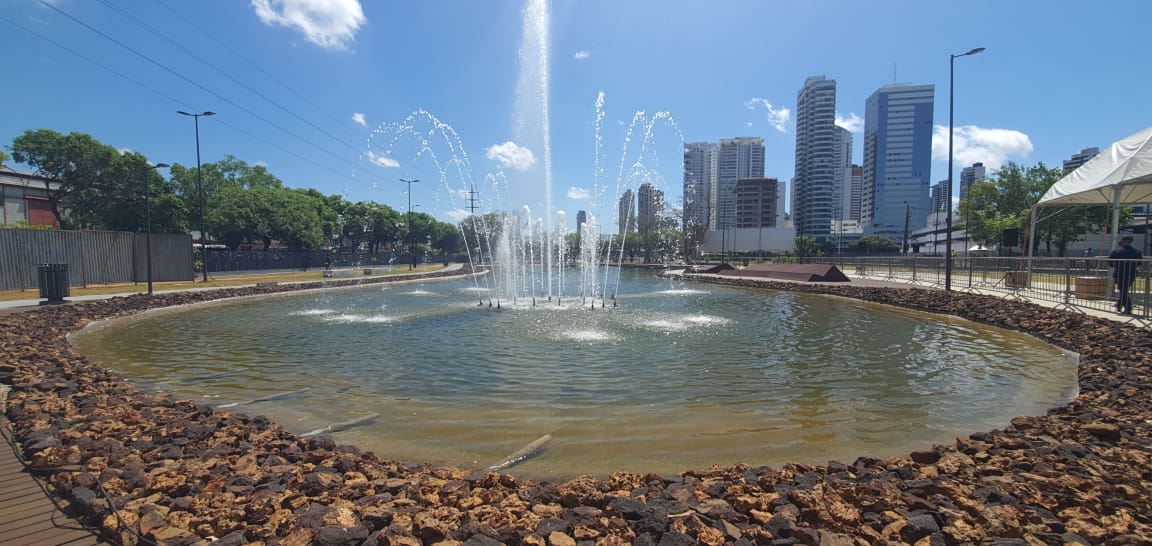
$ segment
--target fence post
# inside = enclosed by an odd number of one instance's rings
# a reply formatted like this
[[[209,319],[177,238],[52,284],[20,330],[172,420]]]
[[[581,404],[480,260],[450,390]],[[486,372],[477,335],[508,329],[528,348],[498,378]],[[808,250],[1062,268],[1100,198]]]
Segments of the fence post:
[[[1072,268],[1073,260],[1069,259],[1066,262],[1065,279],[1064,302],[1065,305],[1070,305],[1070,293],[1072,288],[1071,286]]]

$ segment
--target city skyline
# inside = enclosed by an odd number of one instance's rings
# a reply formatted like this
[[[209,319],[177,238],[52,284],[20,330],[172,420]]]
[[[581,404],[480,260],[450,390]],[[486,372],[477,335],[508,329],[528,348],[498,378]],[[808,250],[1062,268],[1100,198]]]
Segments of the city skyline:
[[[479,182],[498,172],[507,177],[509,209],[543,179],[544,149],[518,142],[516,112],[524,15],[521,2],[487,6],[434,1],[418,5],[370,5],[354,0],[237,3],[213,0],[192,4],[114,0],[103,2],[10,0],[0,18],[0,47],[22,54],[0,96],[7,108],[0,122],[0,146],[30,128],[85,132],[114,147],[141,152],[155,162],[195,164],[192,124],[175,111],[216,111],[200,123],[204,162],[218,161],[228,154],[266,167],[288,185],[406,208],[404,178],[426,181],[413,187],[413,203],[445,222],[460,217],[462,200],[437,181],[442,172],[411,149],[381,154],[394,135],[385,130],[422,111],[458,133],[471,178]],[[1102,147],[1149,124],[1130,113],[1146,111],[1146,99],[1130,90],[1142,88],[1149,77],[1126,69],[1137,60],[1140,15],[1152,15],[1152,7],[1136,4],[1122,21],[1078,9],[1082,27],[1112,29],[1073,45],[1052,29],[1068,24],[1061,13],[1076,5],[1059,2],[1037,9],[979,1],[949,15],[947,26],[966,28],[954,38],[940,38],[940,10],[913,2],[895,2],[884,9],[841,1],[825,7],[741,2],[720,10],[652,2],[625,3],[557,1],[550,3],[548,86],[553,208],[572,214],[581,209],[608,225],[621,191],[650,181],[664,191],[668,208],[682,205],[684,144],[742,137],[764,140],[764,175],[787,183],[795,169],[796,91],[809,76],[822,74],[838,83],[835,120],[860,143],[866,97],[892,81],[935,86],[931,182],[945,179],[948,55],[986,46],[986,53],[956,61],[956,170],[982,161],[991,173],[1006,161],[1055,166],[1084,148]],[[811,28],[787,22],[809,20],[817,11],[833,13],[847,31],[811,41]],[[1099,85],[1117,73],[1132,74],[1123,85]],[[780,48],[757,39],[767,24]],[[536,216],[544,213],[535,197],[523,198]],[[642,152],[645,172],[629,175]],[[852,163],[862,163],[863,145],[856,145]],[[1025,30],[1012,23],[1026,18],[1035,23]],[[1088,105],[1093,115],[1074,115]],[[1043,83],[1060,75],[1060,85]]]

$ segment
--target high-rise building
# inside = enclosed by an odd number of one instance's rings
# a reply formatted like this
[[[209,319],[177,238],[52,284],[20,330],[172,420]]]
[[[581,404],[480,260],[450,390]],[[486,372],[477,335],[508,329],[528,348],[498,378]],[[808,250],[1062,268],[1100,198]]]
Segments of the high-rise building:
[[[636,220],[637,228],[640,233],[646,233],[650,230],[658,226],[658,222],[664,211],[664,191],[655,188],[651,183],[644,183],[639,186],[637,194],[637,215]]]
[[[736,228],[750,228],[777,227],[777,202],[779,195],[779,181],[774,178],[743,178],[738,180],[735,190],[736,198]]]
[[[829,240],[832,222],[838,205],[835,201],[837,181],[843,177],[843,151],[837,147],[838,141],[835,122],[836,96],[836,82],[821,76],[808,77],[797,94],[795,163],[795,172],[791,210],[796,233],[810,236],[823,241]]]
[[[948,180],[945,179],[931,186],[930,201],[930,213],[942,212],[946,211],[945,207],[947,202],[946,196]]]
[[[619,228],[618,233],[622,235],[629,230],[635,230],[635,200],[633,191],[629,189],[625,191],[618,201],[618,218]]]
[[[832,214],[833,220],[848,220],[852,206],[852,197],[853,193],[851,173],[853,138],[851,132],[841,126],[835,126],[834,131],[836,156],[835,157],[835,172],[836,176],[833,193],[833,207]]]
[[[577,212],[576,221],[575,232],[580,233],[583,225],[587,223],[587,214],[585,210],[580,210]]]
[[[1079,153],[1073,155],[1070,159],[1063,161],[1063,173],[1068,174],[1094,157],[1099,154],[1099,149],[1096,147],[1082,149]]]
[[[850,207],[849,214],[847,219],[859,223],[861,216],[861,208],[863,188],[863,167],[859,165],[853,164],[850,167],[851,186]]]
[[[764,152],[763,139],[756,137],[740,137],[732,139],[722,139],[719,144],[717,166],[717,182],[711,196],[715,220],[714,229],[730,229],[736,226],[736,182],[743,178],[764,178]]]
[[[880,88],[867,99],[865,120],[862,210],[862,222],[869,233],[885,236],[895,241],[902,241],[906,216],[912,219],[909,229],[923,228],[931,205],[929,196],[934,98],[934,85],[891,84]]]
[[[683,190],[683,211],[685,228],[692,226],[714,226],[715,219],[711,203],[711,191],[715,187],[718,173],[717,165],[718,155],[718,144],[703,142],[685,143],[683,162],[684,175]]]
[[[959,198],[962,202],[966,198],[972,186],[985,180],[986,174],[986,170],[983,163],[977,162],[970,166],[962,169],[959,186]]]

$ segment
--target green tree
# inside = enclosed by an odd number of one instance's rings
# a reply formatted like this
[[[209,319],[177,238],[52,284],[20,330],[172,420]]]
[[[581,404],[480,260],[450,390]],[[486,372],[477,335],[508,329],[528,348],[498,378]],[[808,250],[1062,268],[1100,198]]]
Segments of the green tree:
[[[9,161],[11,158],[5,151],[1,150],[0,151],[0,166],[3,166],[5,162]]]
[[[961,217],[971,240],[990,246],[1001,240],[1004,230],[1015,229],[1026,235],[1030,227],[1032,208],[1049,188],[1064,176],[1060,169],[1046,167],[1042,162],[1029,168],[1010,162],[985,181],[974,185],[960,205]],[[1054,246],[1060,256],[1065,254],[1067,244],[1086,232],[1101,229],[1107,221],[1109,212],[1107,207],[1068,207],[1038,223],[1036,235],[1031,238],[1034,249],[1044,242],[1050,253]]]
[[[800,234],[794,238],[794,250],[796,257],[801,258],[817,255],[817,243],[816,239],[808,235]]]
[[[104,144],[87,134],[74,132],[65,135],[50,129],[29,130],[15,138],[11,147],[13,160],[31,166],[40,175],[47,179],[46,187],[50,208],[58,224],[65,229],[75,229],[87,226],[104,190],[117,175],[115,163],[120,153],[114,148]]]
[[[877,235],[867,235],[862,237],[850,246],[855,252],[863,254],[886,253],[900,252],[900,245],[889,238]]]

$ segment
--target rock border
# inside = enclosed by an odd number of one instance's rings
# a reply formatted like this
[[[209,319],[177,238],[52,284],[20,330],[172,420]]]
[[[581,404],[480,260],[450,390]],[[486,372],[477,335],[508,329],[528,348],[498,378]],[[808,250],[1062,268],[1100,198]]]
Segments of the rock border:
[[[331,436],[301,439],[268,420],[142,390],[78,354],[65,338],[90,323],[162,307],[315,288],[401,281],[460,273],[435,274],[254,287],[205,292],[132,296],[42,308],[0,316],[0,382],[12,384],[7,410],[25,459],[46,473],[51,489],[110,538],[125,544],[418,545],[754,544],[828,546],[878,544],[953,545],[1152,544],[1152,338],[1147,331],[1100,318],[988,296],[928,290],[833,286],[752,279],[687,278],[730,285],[833,295],[945,314],[1027,333],[1080,355],[1080,393],[1071,403],[1040,417],[1016,417],[1006,429],[981,432],[902,457],[775,467],[716,466],[675,475],[616,473],[603,480],[581,477],[561,483],[526,481],[504,474],[408,464],[335,444]]]

